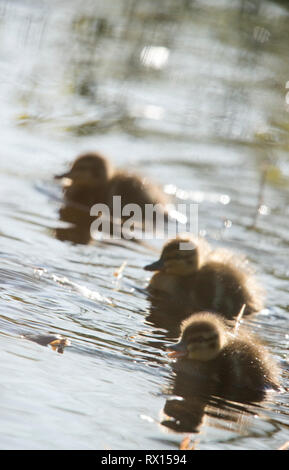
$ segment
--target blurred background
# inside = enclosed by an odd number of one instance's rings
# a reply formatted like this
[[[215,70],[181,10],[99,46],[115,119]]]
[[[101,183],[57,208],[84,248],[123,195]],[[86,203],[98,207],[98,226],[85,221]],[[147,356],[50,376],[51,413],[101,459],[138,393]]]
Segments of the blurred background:
[[[257,0],[117,0],[98,1],[82,0],[0,0],[1,147],[0,152],[0,243],[1,257],[0,318],[2,395],[0,449],[178,449],[183,436],[162,426],[161,413],[166,401],[172,372],[164,347],[167,342],[165,331],[156,330],[146,319],[150,306],[144,291],[148,278],[143,266],[154,260],[155,254],[149,247],[128,243],[76,243],[56,237],[56,230],[66,225],[58,219],[62,191],[53,181],[54,174],[63,172],[80,152],[90,150],[102,151],[119,167],[134,170],[156,181],[179,202],[199,203],[199,230],[210,242],[243,252],[248,256],[267,292],[267,307],[257,318],[245,321],[266,343],[283,368],[283,385],[288,387],[288,327],[289,159],[289,78],[288,55],[289,31],[289,2]],[[280,394],[261,404],[241,407],[227,401],[211,403],[200,432],[193,436],[201,449],[276,449],[288,439],[289,415],[288,396]],[[72,344],[62,355],[20,337],[26,334],[61,333],[70,339]]]

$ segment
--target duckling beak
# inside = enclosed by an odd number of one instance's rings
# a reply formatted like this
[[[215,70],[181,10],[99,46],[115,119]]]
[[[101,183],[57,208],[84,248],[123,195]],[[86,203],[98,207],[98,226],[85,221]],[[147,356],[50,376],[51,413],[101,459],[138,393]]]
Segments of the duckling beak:
[[[159,260],[151,264],[144,267],[145,270],[150,271],[157,271],[161,270],[164,266],[164,263],[162,259],[160,258]]]
[[[60,175],[55,175],[54,178],[55,179],[70,178],[70,172],[65,173]]]
[[[186,357],[187,353],[187,351],[186,344],[183,342],[181,341],[170,347],[167,349],[172,352],[167,353],[169,357],[176,358]]]

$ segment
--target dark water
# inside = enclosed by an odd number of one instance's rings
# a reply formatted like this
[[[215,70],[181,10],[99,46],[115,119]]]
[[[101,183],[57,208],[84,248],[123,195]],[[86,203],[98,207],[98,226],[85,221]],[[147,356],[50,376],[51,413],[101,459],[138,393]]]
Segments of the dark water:
[[[102,242],[86,245],[56,240],[55,229],[63,225],[58,219],[61,191],[52,179],[81,151],[93,149],[107,153],[115,165],[136,170],[156,180],[178,196],[177,201],[199,201],[199,226],[201,233],[213,242],[247,254],[267,292],[267,307],[258,317],[246,322],[264,340],[282,367],[282,385],[288,388],[288,263],[289,137],[287,85],[289,78],[288,58],[289,16],[286,2],[254,1],[105,1],[24,1],[0,2],[1,143],[0,160],[1,223],[0,230],[1,272],[0,301],[1,369],[1,427],[0,448],[7,449],[177,449],[186,434],[169,431],[161,422],[172,374],[171,363],[164,350],[165,332],[155,330],[146,319],[150,304],[143,291],[149,277],[142,267],[156,257],[150,248],[130,243],[109,244]],[[289,408],[288,393],[270,395],[264,403],[246,405],[212,398],[205,411],[201,431],[191,436],[198,449],[276,449],[289,439]],[[21,334],[63,334],[72,341],[62,355],[20,336]],[[268,176],[260,199],[259,191],[265,164]],[[114,273],[125,262],[123,277],[118,280]],[[263,206],[253,229],[258,203]]]

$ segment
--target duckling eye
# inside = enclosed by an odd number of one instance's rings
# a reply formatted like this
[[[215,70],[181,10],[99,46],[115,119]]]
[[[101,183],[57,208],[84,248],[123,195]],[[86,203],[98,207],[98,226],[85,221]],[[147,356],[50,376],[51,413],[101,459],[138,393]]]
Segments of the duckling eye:
[[[90,169],[90,165],[87,161],[86,163],[83,163],[80,167],[80,169]]]
[[[195,337],[191,337],[188,341],[193,343],[196,342],[200,343],[206,341],[206,338],[202,336],[193,336]]]
[[[194,336],[188,339],[187,341],[192,343],[197,342],[197,343],[208,342],[206,343],[212,342],[216,340],[218,336],[217,334],[213,334],[209,336],[204,336],[198,335],[200,336]]]
[[[179,253],[177,253],[177,254],[169,256],[167,256],[165,257],[165,261],[176,260],[186,259],[187,260],[191,258],[193,258],[193,254],[192,254],[189,256],[185,254]]]
[[[75,167],[79,170],[85,170],[87,167],[87,165],[82,163],[80,164],[77,165],[79,166]]]
[[[178,259],[178,256],[168,256],[164,258],[164,261],[169,261],[173,260]]]

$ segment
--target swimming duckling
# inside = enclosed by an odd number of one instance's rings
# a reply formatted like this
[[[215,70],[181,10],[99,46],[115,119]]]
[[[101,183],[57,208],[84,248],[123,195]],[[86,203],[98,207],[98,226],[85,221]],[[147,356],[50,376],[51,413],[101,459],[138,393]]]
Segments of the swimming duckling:
[[[146,204],[160,204],[164,212],[166,212],[164,207],[167,202],[167,198],[157,187],[146,180],[136,175],[118,171],[114,172],[112,167],[106,158],[98,153],[86,153],[77,158],[68,172],[55,177],[56,179],[67,178],[71,180],[71,184],[65,188],[65,199],[88,206],[91,206],[96,203],[106,203],[112,210],[113,202],[113,196],[121,196],[121,208],[127,204],[138,204],[143,210]]]
[[[232,334],[220,317],[210,312],[201,312],[190,317],[181,324],[181,336],[179,342],[168,349],[172,351],[169,356],[177,358],[176,369],[187,375],[191,375],[206,378],[218,384],[217,389],[218,393],[230,392],[238,388],[254,392],[248,399],[259,399],[258,392],[264,392],[269,389],[279,390],[279,369],[265,348],[256,338],[251,336],[245,331]]]
[[[179,236],[175,239],[170,241],[164,246],[160,259],[156,262],[144,267],[144,269],[157,272],[152,278],[147,289],[153,296],[157,297],[160,304],[164,300],[164,307],[168,305],[169,311],[178,310],[177,315],[183,319],[195,311],[210,310],[221,314],[227,318],[231,318],[237,315],[243,305],[246,304],[245,315],[260,311],[263,307],[263,294],[245,260],[221,249],[212,250],[205,240],[188,236]]]

